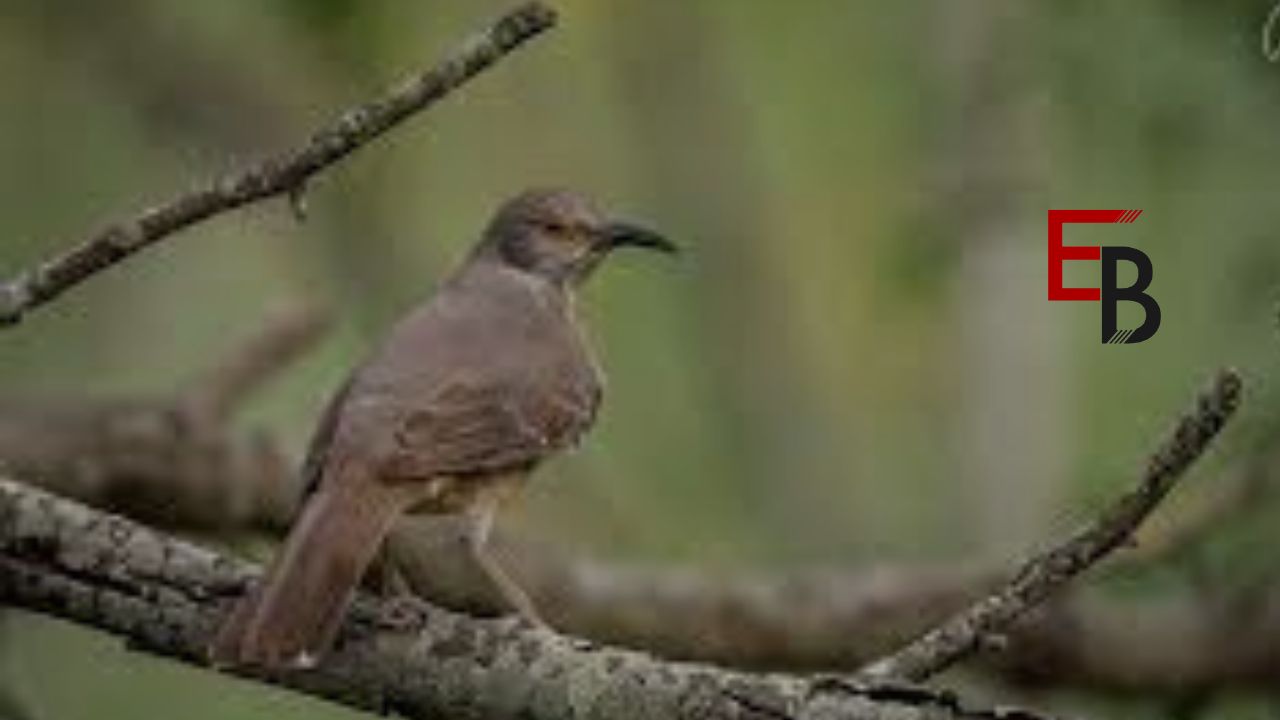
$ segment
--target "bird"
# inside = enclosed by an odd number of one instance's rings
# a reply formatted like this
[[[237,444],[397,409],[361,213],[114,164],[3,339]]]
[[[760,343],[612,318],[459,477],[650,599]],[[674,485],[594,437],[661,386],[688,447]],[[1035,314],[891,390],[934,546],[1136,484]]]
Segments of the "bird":
[[[296,519],[263,578],[238,599],[208,648],[211,661],[221,666],[304,667],[313,665],[331,648],[356,589],[394,523],[405,514],[451,515],[461,518],[467,553],[513,611],[531,625],[546,627],[530,598],[489,553],[487,543],[498,510],[519,494],[540,462],[577,445],[594,423],[602,396],[603,376],[576,308],[578,289],[615,249],[633,247],[675,254],[678,247],[659,234],[640,225],[606,217],[587,196],[569,189],[529,189],[502,204],[465,258],[431,296],[394,325],[380,345],[356,368],[333,396],[317,424],[300,473],[306,492]]]

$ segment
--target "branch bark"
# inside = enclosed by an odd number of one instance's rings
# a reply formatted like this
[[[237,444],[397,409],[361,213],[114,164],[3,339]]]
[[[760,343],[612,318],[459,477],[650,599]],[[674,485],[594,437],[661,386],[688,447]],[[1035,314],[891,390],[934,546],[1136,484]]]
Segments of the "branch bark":
[[[702,719],[707,718],[849,718],[855,720],[1037,719],[1045,716],[1026,711],[967,708],[951,694],[891,683],[810,681],[796,676],[744,674],[701,665],[672,663],[547,632],[522,629],[515,621],[480,620],[450,613],[411,599],[378,602],[363,596],[354,605],[335,651],[315,669],[247,676],[371,712],[395,712],[411,718],[484,717],[490,720],[560,720],[586,718]],[[246,564],[5,478],[0,480],[0,601],[121,635],[133,648],[204,666],[204,649],[219,618],[255,572]]]
[[[895,677],[913,681],[922,681],[954,664],[978,649],[984,640],[1000,637],[1015,621],[1065,587],[1072,579],[1127,542],[1144,519],[1153,511],[1233,415],[1240,401],[1241,379],[1234,371],[1223,369],[1197,400],[1195,406],[1185,414],[1148,462],[1137,487],[1104,511],[1099,517],[1059,545],[1028,560],[1010,582],[904,648],[862,670],[861,676],[875,678]]]
[[[911,567],[850,567],[717,575],[698,568],[639,566],[565,552],[526,536],[514,537],[499,533],[493,548],[554,627],[585,637],[660,654],[665,657],[761,670],[826,671],[855,668],[909,641],[914,636],[991,591],[1004,574],[973,568]],[[439,521],[412,520],[396,529],[386,547],[390,562],[413,593],[439,605],[471,614],[501,614],[508,608],[486,580],[459,551],[458,533]]]
[[[81,282],[178,231],[222,213],[274,196],[288,196],[297,208],[308,180],[444,97],[529,40],[553,26],[557,17],[552,9],[536,0],[508,12],[432,69],[410,79],[386,95],[343,113],[336,121],[312,135],[300,148],[276,155],[146,211],[137,216],[111,224],[68,251],[0,285],[0,328],[19,323],[26,313],[50,301]]]
[[[713,576],[695,569],[621,565],[559,550],[528,537],[497,536],[494,544],[554,625],[574,634],[679,660],[709,662],[748,669],[834,671],[863,665],[991,593],[1006,575],[992,568],[831,568]],[[185,396],[57,403],[46,398],[0,402],[0,458],[12,473],[52,491],[162,527],[230,536],[248,532],[282,533],[289,523],[295,494],[292,465],[268,436],[250,436],[221,424],[191,423],[179,399],[200,391],[200,383],[190,383]],[[1181,687],[1267,689],[1280,670],[1280,589],[1267,587],[1248,613],[1222,609],[1223,599],[1190,593],[1160,601],[1118,601],[1072,595],[1067,602],[1052,602],[1010,630],[1007,648],[984,656],[982,668],[1011,684],[1084,688],[1091,692],[1162,693]],[[387,549],[413,594],[469,615],[498,615],[506,606],[461,555],[447,524],[413,519],[396,530]],[[1206,491],[1208,499],[1108,567],[1111,575],[1151,564],[1234,519],[1245,505],[1256,508],[1265,478],[1277,470],[1277,455],[1243,461]],[[233,346],[201,378],[219,375],[226,368],[258,368],[244,392],[251,393],[314,340],[315,315],[301,310],[276,312],[246,341]]]
[[[1007,574],[989,567],[847,567],[717,575],[694,568],[637,566],[593,559],[523,537],[497,536],[495,546],[556,627],[580,636],[673,658],[755,669],[834,672],[863,666],[992,592]],[[0,457],[12,473],[44,488],[155,525],[228,537],[247,532],[281,533],[288,525],[295,497],[292,464],[268,437],[186,422],[173,399],[0,403]],[[1010,630],[1007,649],[984,656],[983,668],[1011,684],[1079,688],[1102,692],[1161,693],[1178,686],[1268,688],[1280,665],[1271,648],[1280,645],[1280,592],[1270,592],[1277,602],[1259,602],[1250,614],[1222,610],[1223,599],[1187,593],[1157,601],[1072,596],[1050,604]],[[457,550],[457,539],[446,522],[413,520],[400,526],[388,544],[389,555],[414,593],[432,603],[474,615],[500,614],[506,606]],[[1257,507],[1262,478],[1277,471],[1280,457],[1271,454],[1247,460],[1203,489],[1209,500],[1144,537],[1142,545],[1106,566],[1110,575],[1156,563],[1238,516],[1242,506]],[[214,367],[237,366],[238,360],[297,337],[290,313],[279,313],[246,343],[234,345]],[[266,365],[266,377],[284,367]],[[269,353],[284,362],[291,353]]]

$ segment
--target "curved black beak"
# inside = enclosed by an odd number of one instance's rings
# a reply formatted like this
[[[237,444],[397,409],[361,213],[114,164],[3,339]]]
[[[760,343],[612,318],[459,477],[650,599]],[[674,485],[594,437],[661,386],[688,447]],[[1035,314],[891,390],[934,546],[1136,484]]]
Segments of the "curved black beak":
[[[604,238],[606,246],[610,249],[621,247],[638,247],[671,254],[676,254],[680,251],[676,245],[652,230],[633,224],[625,222],[611,222],[604,228]]]

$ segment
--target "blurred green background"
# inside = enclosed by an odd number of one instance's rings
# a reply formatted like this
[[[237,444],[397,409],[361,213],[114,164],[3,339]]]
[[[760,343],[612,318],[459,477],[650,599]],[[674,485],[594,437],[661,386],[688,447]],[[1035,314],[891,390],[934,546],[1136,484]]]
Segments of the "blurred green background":
[[[675,265],[627,255],[595,278],[585,302],[611,383],[602,421],[582,452],[549,465],[509,525],[600,557],[726,569],[1010,559],[1058,534],[1128,482],[1156,439],[1217,365],[1240,367],[1251,387],[1243,419],[1195,473],[1207,481],[1234,456],[1266,447],[1276,426],[1277,245],[1274,178],[1280,165],[1280,70],[1258,52],[1267,0],[1079,2],[689,2],[557,0],[562,25],[417,120],[323,176],[309,191],[310,218],[300,225],[280,201],[208,222],[84,286],[0,339],[0,390],[76,396],[166,392],[282,300],[309,299],[333,309],[338,327],[326,343],[257,402],[245,423],[268,427],[300,448],[329,392],[398,314],[425,295],[461,256],[497,203],[529,185],[564,185],[592,192],[606,207],[659,228],[690,251]],[[0,0],[0,270],[26,267],[101,225],[272,149],[291,146],[335,113],[429,63],[509,5],[505,2]],[[350,717],[346,711],[125,653],[118,642],[28,616],[6,617],[2,680],[41,718],[68,720],[137,717]],[[1135,225],[1071,228],[1068,243],[1136,245],[1152,258],[1164,321],[1156,337],[1138,346],[1101,346],[1097,305],[1045,301],[1046,208],[1143,208]],[[1212,550],[1218,572],[1235,579],[1266,572],[1272,555],[1265,522],[1226,531]],[[1206,717],[1265,717],[1255,699],[1224,698]],[[1108,709],[1114,717],[1162,717],[1155,698]],[[1097,265],[1076,263],[1067,284],[1096,285]],[[1133,592],[1167,592],[1175,574]]]

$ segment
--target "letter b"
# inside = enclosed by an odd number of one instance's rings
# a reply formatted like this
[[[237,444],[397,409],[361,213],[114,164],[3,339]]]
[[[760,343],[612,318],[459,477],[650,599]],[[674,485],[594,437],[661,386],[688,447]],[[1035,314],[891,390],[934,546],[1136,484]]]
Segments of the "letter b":
[[[1161,324],[1161,310],[1156,300],[1145,292],[1153,280],[1153,267],[1147,255],[1138,249],[1124,246],[1102,246],[1101,251],[1102,273],[1101,291],[1102,319],[1102,340],[1104,344],[1115,340],[1117,333],[1117,302],[1122,301],[1137,302],[1145,311],[1145,321],[1135,330],[1119,331],[1124,334],[1120,341],[1127,344],[1140,343],[1152,337]],[[1137,279],[1131,287],[1117,288],[1117,263],[1122,260],[1132,263],[1137,268]]]

